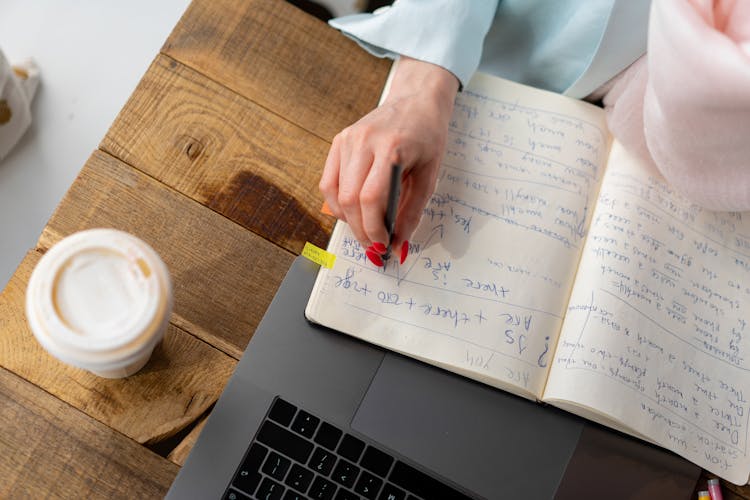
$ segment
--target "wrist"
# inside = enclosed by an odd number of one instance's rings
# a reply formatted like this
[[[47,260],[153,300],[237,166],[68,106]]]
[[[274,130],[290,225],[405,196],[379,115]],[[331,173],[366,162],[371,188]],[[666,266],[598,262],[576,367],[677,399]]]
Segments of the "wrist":
[[[401,56],[397,64],[396,69],[386,101],[413,95],[418,93],[433,100],[439,106],[441,111],[450,114],[460,82],[455,75],[441,66],[407,57]]]

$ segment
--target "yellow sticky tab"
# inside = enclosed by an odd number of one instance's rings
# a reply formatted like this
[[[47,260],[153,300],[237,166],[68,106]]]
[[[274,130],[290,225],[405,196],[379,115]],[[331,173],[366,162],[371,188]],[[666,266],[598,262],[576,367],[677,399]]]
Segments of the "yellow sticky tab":
[[[301,254],[301,255],[318,264],[329,269],[333,267],[336,257],[335,255],[308,242],[306,242]]]

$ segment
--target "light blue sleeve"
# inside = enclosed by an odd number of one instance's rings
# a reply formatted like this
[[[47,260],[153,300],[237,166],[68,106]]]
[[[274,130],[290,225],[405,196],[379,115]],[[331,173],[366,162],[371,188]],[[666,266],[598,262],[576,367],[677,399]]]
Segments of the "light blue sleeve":
[[[332,19],[329,24],[354,40],[367,51],[379,57],[395,58],[402,55],[439,65],[453,73],[463,85],[467,84],[480,62],[484,38],[493,21],[498,0],[396,0],[392,6],[380,9],[373,14],[359,14]]]

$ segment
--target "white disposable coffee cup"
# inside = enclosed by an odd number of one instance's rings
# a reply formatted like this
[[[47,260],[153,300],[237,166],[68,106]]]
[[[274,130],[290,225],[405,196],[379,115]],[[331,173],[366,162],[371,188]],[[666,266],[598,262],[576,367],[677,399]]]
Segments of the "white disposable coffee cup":
[[[34,336],[47,351],[59,360],[106,378],[119,378],[128,376],[140,370],[149,359],[155,346],[162,338],[169,322],[173,301],[171,283],[166,265],[149,245],[132,235],[114,229],[92,229],[73,234],[52,247],[41,259],[33,272],[28,285],[26,299],[26,314]]]

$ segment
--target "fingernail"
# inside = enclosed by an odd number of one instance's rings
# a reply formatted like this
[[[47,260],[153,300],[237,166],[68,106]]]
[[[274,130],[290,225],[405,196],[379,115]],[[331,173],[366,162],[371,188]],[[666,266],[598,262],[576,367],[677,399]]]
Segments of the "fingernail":
[[[403,264],[408,254],[409,246],[408,240],[405,240],[402,245],[401,248],[400,260],[400,264]]]
[[[371,247],[376,253],[383,255],[387,250],[387,247],[382,243],[378,242],[373,243]]]
[[[372,263],[378,267],[382,267],[383,266],[383,262],[379,254],[372,250],[368,249],[367,251],[366,249],[366,255],[367,257]]]

